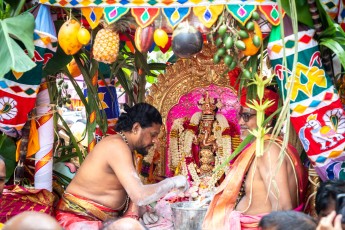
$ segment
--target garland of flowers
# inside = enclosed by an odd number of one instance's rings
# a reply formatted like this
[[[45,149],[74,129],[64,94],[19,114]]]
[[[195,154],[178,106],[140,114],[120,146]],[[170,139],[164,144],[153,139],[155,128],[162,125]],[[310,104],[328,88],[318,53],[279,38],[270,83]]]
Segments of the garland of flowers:
[[[231,153],[231,138],[229,134],[223,131],[229,129],[229,125],[224,115],[220,114],[216,114],[216,124],[213,129],[214,134],[216,138],[217,145],[219,146],[217,152],[215,159],[215,167],[213,168],[216,168],[221,165],[221,164]],[[223,169],[218,171],[213,173],[211,178],[208,182],[208,187],[210,188],[214,187],[214,186],[224,173]],[[226,173],[230,169],[226,167],[225,171]]]
[[[185,132],[184,136],[180,136],[180,138],[176,135],[175,131],[170,133],[170,151],[172,159],[176,165],[183,160],[181,156],[190,157],[193,155],[191,153],[193,140],[196,138],[196,128],[199,124],[202,116],[202,112],[197,112],[191,118],[189,126]],[[231,137],[227,133],[223,134],[225,129],[229,129],[229,125],[225,117],[221,114],[216,114],[216,121],[213,130],[217,142],[218,148],[216,155],[215,164],[215,168],[220,165],[223,161],[231,152]],[[201,182],[200,178],[197,173],[195,163],[191,163],[187,165],[184,159],[181,169],[183,175],[188,175],[188,171],[191,176],[195,184],[195,185],[199,185]],[[224,171],[220,171],[213,173],[211,178],[208,182],[207,187],[212,188],[220,178],[223,175]],[[175,130],[181,132],[181,127],[183,128],[181,121],[177,121],[177,122],[173,124],[172,131]],[[183,148],[179,148],[178,142],[182,143]],[[182,149],[183,153],[180,153]]]
[[[181,150],[183,145],[183,133],[182,133],[184,129],[183,124],[184,120],[183,118],[179,118],[174,121],[170,132],[170,136],[169,141],[170,139],[169,146],[169,152],[173,154],[169,154],[168,162],[169,166],[173,168],[174,171],[178,166],[182,159],[182,154]]]

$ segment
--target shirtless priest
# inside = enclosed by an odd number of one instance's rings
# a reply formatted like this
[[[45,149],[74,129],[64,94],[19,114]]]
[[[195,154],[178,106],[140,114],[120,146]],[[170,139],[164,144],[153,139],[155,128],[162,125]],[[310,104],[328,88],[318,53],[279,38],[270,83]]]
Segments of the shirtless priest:
[[[303,210],[303,204],[307,181],[306,169],[302,164],[298,154],[294,147],[290,145],[283,151],[284,157],[280,156],[282,145],[282,140],[269,135],[265,135],[264,156],[256,156],[256,141],[252,142],[248,147],[243,150],[232,165],[231,169],[222,183],[218,188],[214,197],[209,207],[203,223],[203,230],[209,230],[214,229],[221,230],[229,229],[233,230],[248,229],[259,229],[258,225],[261,217],[273,211],[282,210]],[[239,115],[239,123],[241,127],[241,133],[245,135],[246,131],[257,129],[257,124],[256,111],[250,108],[246,104],[246,95],[242,92],[241,104],[242,106]],[[278,94],[266,88],[263,101],[267,99],[275,101],[274,105],[265,110],[265,115],[270,117],[278,108]]]
[[[118,134],[104,137],[87,156],[59,202],[57,209],[56,218],[64,229],[87,229],[89,230],[102,228],[102,222],[111,218],[128,217],[139,219],[140,215],[144,213],[144,221],[151,223],[158,220],[157,216],[151,216],[148,212],[139,212],[139,206],[145,206],[157,200],[174,188],[185,189],[189,186],[186,178],[182,176],[178,176],[166,179],[156,184],[147,185],[143,185],[139,178],[135,169],[134,160],[134,152],[135,150],[143,154],[147,153],[157,140],[158,135],[162,124],[162,118],[158,110],[149,104],[144,103],[140,103],[130,108],[126,107],[124,112],[120,116],[115,128]]]

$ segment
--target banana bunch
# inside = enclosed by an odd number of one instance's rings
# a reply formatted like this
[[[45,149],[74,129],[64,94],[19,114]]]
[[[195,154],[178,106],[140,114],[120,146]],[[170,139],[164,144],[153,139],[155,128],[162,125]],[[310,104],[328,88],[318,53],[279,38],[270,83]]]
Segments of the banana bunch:
[[[229,20],[226,24],[222,16],[219,20],[222,20],[221,24],[218,25],[213,32],[210,37],[211,41],[216,45],[218,49],[213,58],[213,62],[216,64],[220,62],[223,58],[225,64],[228,66],[229,70],[233,70],[238,64],[241,56],[251,56],[256,54],[259,50],[262,44],[262,36],[261,31],[259,26],[256,22],[260,17],[257,12],[253,12],[251,18],[244,26],[239,24],[233,18],[231,23]]]

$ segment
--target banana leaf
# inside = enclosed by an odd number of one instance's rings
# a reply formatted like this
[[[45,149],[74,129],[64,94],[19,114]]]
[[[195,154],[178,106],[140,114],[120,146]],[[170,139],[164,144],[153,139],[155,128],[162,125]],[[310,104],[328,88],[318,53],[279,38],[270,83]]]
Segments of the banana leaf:
[[[45,77],[49,75],[54,75],[58,73],[69,63],[70,63],[73,57],[64,53],[64,52],[60,46],[58,46],[57,50],[53,57],[49,60],[43,69],[43,77]]]
[[[0,80],[7,73],[11,70],[18,72],[25,72],[30,70],[36,66],[35,62],[30,59],[34,56],[34,49],[33,36],[35,23],[34,20],[34,16],[31,14],[26,12],[18,16],[1,20],[0,21],[0,44],[1,42],[0,57],[1,62],[0,71]],[[18,43],[23,44],[27,51],[27,55]]]
[[[6,181],[11,177],[14,172],[14,170],[16,166],[16,145],[14,141],[6,135],[5,134],[1,134],[0,137],[0,155],[5,159],[6,171]]]

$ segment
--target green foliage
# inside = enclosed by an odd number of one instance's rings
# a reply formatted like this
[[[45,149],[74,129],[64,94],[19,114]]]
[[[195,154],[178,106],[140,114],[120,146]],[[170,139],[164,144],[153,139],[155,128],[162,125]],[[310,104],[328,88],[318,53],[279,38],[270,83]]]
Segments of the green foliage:
[[[319,38],[319,45],[322,46],[329,48],[331,51],[337,55],[344,69],[345,67],[345,49],[344,51],[345,44],[345,33],[339,24],[335,23],[322,6],[322,3],[321,3],[317,0],[317,5],[320,16],[324,30],[322,32]],[[323,49],[321,49],[322,53]]]
[[[4,134],[1,134],[0,137],[0,155],[5,159],[6,169],[6,180],[8,180],[12,175],[16,166],[16,145],[14,141],[10,138]]]
[[[309,6],[307,0],[295,0],[296,8],[298,9],[298,13],[297,15],[298,21],[302,23],[311,27],[313,27],[313,23],[310,12],[309,11]],[[286,13],[288,15],[291,17],[290,0],[281,0],[282,7],[283,9]]]
[[[112,64],[111,69],[111,77],[116,77],[128,96],[131,102],[144,102],[145,91],[143,90],[139,90],[139,94],[137,99],[133,89],[133,83],[131,77],[131,72],[142,72],[140,76],[139,89],[145,89],[146,80],[148,79],[149,83],[155,82],[155,78],[157,77],[156,70],[165,70],[167,65],[163,63],[147,63],[149,62],[146,54],[141,53],[135,46],[133,39],[128,35],[127,36],[130,40],[135,48],[135,52],[134,54],[128,50],[127,50],[125,46],[121,47],[119,55],[118,60]]]
[[[0,71],[0,79],[8,72],[12,69],[17,72],[25,72],[35,67],[37,65],[31,59],[34,54],[34,45],[33,40],[34,26],[35,24],[33,15],[29,13],[25,13],[11,18],[7,18],[0,21],[0,44],[1,42],[0,57],[1,62]],[[25,47],[28,53],[28,56],[23,50],[18,43],[22,43]]]
[[[54,55],[49,61],[46,65],[43,70],[43,77],[47,77],[49,75],[54,75],[62,71],[67,64],[72,60],[73,56],[68,55],[64,53],[64,52],[60,46],[59,45],[56,52]]]

